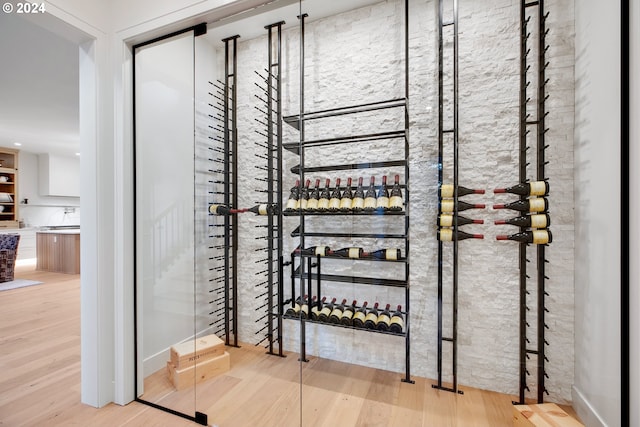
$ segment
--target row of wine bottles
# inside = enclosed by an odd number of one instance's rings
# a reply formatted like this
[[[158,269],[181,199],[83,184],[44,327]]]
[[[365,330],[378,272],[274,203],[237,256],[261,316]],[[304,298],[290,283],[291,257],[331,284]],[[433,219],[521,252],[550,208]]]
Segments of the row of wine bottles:
[[[352,189],[352,178],[348,177],[346,187],[341,191],[341,179],[337,177],[334,189],[330,188],[330,179],[326,179],[324,188],[320,190],[320,179],[316,179],[314,189],[310,189],[311,180],[307,179],[304,186],[300,186],[300,181],[296,179],[296,184],[291,188],[291,192],[285,208],[286,212],[302,211],[313,212],[330,212],[343,211],[347,212],[370,211],[402,211],[404,204],[402,193],[400,186],[399,175],[395,175],[394,184],[389,192],[387,184],[387,176],[382,176],[382,183],[376,194],[375,176],[371,177],[369,187],[365,190],[363,186],[363,178],[359,177],[357,187]]]
[[[495,209],[509,209],[524,213],[517,217],[505,220],[496,220],[494,224],[503,224],[514,225],[519,227],[532,229],[509,235],[500,235],[496,236],[496,240],[510,240],[524,243],[543,244],[547,244],[552,242],[552,233],[548,228],[550,224],[550,217],[547,212],[549,207],[548,199],[544,197],[549,194],[549,183],[546,181],[533,181],[518,184],[507,188],[495,189],[493,193],[510,193],[530,197],[527,199],[523,199],[513,202],[505,204],[497,204],[492,207]]]
[[[331,302],[326,303],[326,296],[319,301],[315,295],[310,302],[307,294],[304,298],[298,297],[295,301],[293,305],[286,310],[285,315],[292,317],[299,317],[305,319],[310,319],[317,321],[356,327],[356,328],[373,329],[398,333],[402,333],[404,328],[404,316],[401,305],[398,305],[396,311],[392,313],[389,304],[382,310],[378,309],[379,305],[377,301],[371,309],[367,308],[368,303],[366,300],[361,307],[357,307],[357,302],[355,299],[351,304],[347,304],[347,299],[343,299],[340,304],[336,304],[336,298],[332,298]]]
[[[401,250],[397,248],[391,248],[381,249],[370,252],[365,252],[363,248],[355,247],[342,248],[335,251],[326,246],[314,246],[306,248],[298,248],[293,251],[296,254],[318,256],[332,256],[356,259],[369,259],[396,260],[401,259]]]
[[[457,203],[457,211],[462,211],[472,209],[485,209],[485,204],[474,204],[459,200],[452,199],[456,194],[460,197],[472,194],[483,194],[486,192],[481,189],[472,189],[461,186],[456,187],[451,184],[441,184],[438,190],[439,199],[439,214],[437,222],[438,228],[437,235],[438,241],[448,242],[456,240],[474,239],[482,239],[485,237],[481,234],[474,234],[465,232],[456,228],[454,231],[454,225],[461,226],[471,224],[483,224],[484,220],[474,220],[463,216],[457,215],[457,223],[455,217],[452,213],[455,212]]]

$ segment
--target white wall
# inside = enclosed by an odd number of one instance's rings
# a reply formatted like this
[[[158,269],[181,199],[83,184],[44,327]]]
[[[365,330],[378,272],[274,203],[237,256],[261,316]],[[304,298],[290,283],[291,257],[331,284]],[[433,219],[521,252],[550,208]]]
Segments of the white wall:
[[[636,426],[640,424],[640,406],[636,404],[640,401],[640,339],[640,221],[640,170],[638,166],[640,162],[640,123],[637,119],[640,115],[640,66],[640,1],[630,1],[630,53],[631,65],[630,74],[631,78],[630,109],[630,153],[629,157],[630,169],[630,228],[629,232],[630,242],[630,319],[629,323],[630,333],[630,411],[630,425]]]
[[[576,330],[574,402],[579,415],[589,425],[620,426],[620,288],[620,210],[619,205],[620,171],[620,35],[620,4],[616,2],[602,2],[595,0],[576,1],[576,62],[575,67],[576,87],[575,174],[575,197],[576,215],[575,246]]]

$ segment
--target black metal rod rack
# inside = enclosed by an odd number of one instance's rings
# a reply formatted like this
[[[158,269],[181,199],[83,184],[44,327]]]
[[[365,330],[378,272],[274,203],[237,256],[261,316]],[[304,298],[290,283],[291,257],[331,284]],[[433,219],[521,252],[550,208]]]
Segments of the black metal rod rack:
[[[521,31],[520,64],[521,68],[520,91],[520,159],[519,174],[520,182],[529,181],[527,153],[529,149],[527,142],[529,133],[535,135],[536,163],[535,171],[530,171],[537,181],[547,180],[545,169],[546,164],[545,153],[546,148],[545,135],[548,130],[545,125],[547,96],[546,91],[547,79],[544,71],[549,64],[545,58],[548,47],[546,40],[547,33],[546,22],[548,15],[544,9],[544,0],[522,0],[520,10]],[[545,365],[547,358],[545,354],[546,341],[545,332],[548,327],[545,320],[546,309],[545,300],[547,293],[545,283],[546,279],[545,266],[548,261],[545,254],[546,245],[536,245],[536,255],[534,259],[528,259],[527,244],[521,243],[519,248],[520,292],[520,358],[519,403],[524,405],[527,391],[531,391],[528,384],[530,373],[528,369],[528,361],[534,358],[536,369],[532,379],[535,383],[535,397],[538,403],[542,403],[547,392],[545,385],[546,372]],[[527,263],[537,269],[535,290],[528,285]],[[528,322],[527,315],[530,303],[535,303],[537,319],[535,323]],[[534,106],[535,116],[532,120],[528,107],[533,98],[538,105]],[[535,348],[531,348],[530,339],[535,334]],[[531,25],[531,17],[537,25]],[[535,56],[531,52],[538,52]]]
[[[439,105],[438,120],[438,146],[439,150],[438,159],[438,186],[443,184],[443,172],[445,151],[444,146],[444,138],[445,134],[452,136],[453,140],[453,181],[454,189],[453,234],[457,234],[458,226],[458,103],[458,0],[452,0],[452,21],[444,21],[444,9],[446,0],[439,0],[438,26],[439,38],[438,53],[439,57],[438,82]],[[437,383],[432,387],[452,392],[463,393],[458,389],[457,374],[457,322],[458,300],[458,239],[454,238],[452,244],[453,249],[451,290],[452,296],[452,329],[450,337],[445,337],[443,331],[443,322],[444,310],[443,303],[445,287],[443,281],[443,243],[438,241],[438,317],[437,370],[438,374]],[[452,72],[453,98],[450,102],[453,107],[453,119],[452,128],[444,128],[444,104],[445,100],[444,85],[444,62],[445,52],[444,27],[453,26],[453,68]],[[451,371],[452,375],[451,388],[443,385],[443,342],[451,343]]]
[[[260,78],[260,83],[256,84],[261,90],[261,96],[255,96],[261,100],[264,108],[256,108],[265,114],[265,122],[258,121],[266,126],[266,134],[256,131],[260,135],[266,138],[266,146],[261,142],[256,143],[257,146],[265,148],[265,155],[256,155],[266,160],[266,178],[258,180],[266,183],[266,191],[261,189],[256,191],[267,195],[266,204],[272,208],[267,216],[266,236],[256,237],[267,241],[266,258],[258,262],[266,263],[267,269],[257,274],[266,274],[266,277],[261,278],[258,286],[266,286],[266,302],[259,309],[266,308],[266,325],[259,330],[255,335],[261,334],[266,328],[266,334],[256,345],[266,342],[267,354],[283,356],[282,331],[282,318],[283,298],[282,294],[283,268],[283,258],[282,247],[283,243],[282,212],[282,182],[280,178],[283,165],[282,156],[282,113],[281,90],[281,54],[282,26],[285,22],[281,21],[265,26],[268,33],[268,64],[264,75],[260,72],[255,72]],[[265,203],[264,199],[258,203]],[[273,347],[277,344],[277,350]]]
[[[404,257],[396,262],[403,263],[405,276],[404,280],[396,280],[326,274],[321,272],[321,261],[319,256],[316,262],[312,262],[313,257],[291,254],[290,268],[291,284],[291,303],[295,303],[296,295],[308,295],[311,299],[315,280],[318,300],[322,297],[321,289],[323,281],[339,282],[403,288],[405,300],[405,331],[401,334],[386,334],[405,338],[405,375],[402,381],[412,383],[410,372],[410,315],[409,218],[410,192],[409,181],[409,1],[405,0],[404,19],[405,23],[404,34],[404,98],[387,100],[309,112],[304,111],[304,42],[306,13],[299,16],[301,33],[300,110],[298,115],[284,116],[283,121],[299,131],[299,141],[281,144],[283,148],[298,155],[300,164],[292,168],[292,172],[300,176],[300,182],[305,182],[305,173],[359,169],[396,167],[403,168],[405,184],[400,187],[404,189],[405,211],[373,212],[286,212],[283,216],[298,216],[301,224],[291,233],[292,237],[299,237],[299,248],[305,248],[305,237],[370,238],[398,239],[404,241],[405,253]],[[305,140],[305,123],[312,120],[317,121],[325,118],[357,114],[365,112],[385,110],[403,107],[403,129],[364,135],[349,135],[341,137],[312,140]],[[307,167],[305,163],[305,151],[321,149],[326,146],[341,144],[365,144],[371,141],[399,139],[398,146],[402,147],[403,158],[377,162]],[[333,231],[305,232],[305,219],[311,215],[337,215],[404,216],[404,232],[390,234],[382,233],[341,233]],[[306,323],[328,324],[302,319],[300,331],[300,360],[306,361]],[[282,169],[278,180],[282,181]],[[297,279],[300,286],[294,285]],[[352,260],[342,258],[347,262]]]

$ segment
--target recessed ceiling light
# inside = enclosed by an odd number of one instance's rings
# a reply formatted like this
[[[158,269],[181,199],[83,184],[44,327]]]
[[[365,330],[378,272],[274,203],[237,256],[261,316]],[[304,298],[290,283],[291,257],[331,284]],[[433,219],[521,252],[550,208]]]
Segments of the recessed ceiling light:
[[[14,146],[21,146],[22,144],[18,142],[14,142]]]
[[[80,156],[80,153],[78,152],[74,154],[77,156]]]

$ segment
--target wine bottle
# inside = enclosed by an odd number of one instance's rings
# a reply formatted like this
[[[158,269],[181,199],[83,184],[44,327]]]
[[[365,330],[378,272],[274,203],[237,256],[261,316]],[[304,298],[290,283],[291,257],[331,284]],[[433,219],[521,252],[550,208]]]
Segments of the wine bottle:
[[[345,305],[347,300],[343,298],[342,303],[334,307],[329,316],[329,321],[330,323],[339,324],[341,320],[342,314],[345,308]]]
[[[261,215],[271,215],[276,213],[277,209],[278,208],[274,205],[264,204],[260,204],[247,209],[246,210],[246,211],[256,213],[254,214]]]
[[[552,243],[552,235],[550,230],[533,230],[531,231],[527,231],[510,235],[500,235],[496,236],[496,240],[511,240],[520,242],[524,243],[543,244]]]
[[[437,225],[441,227],[453,227],[454,223],[454,216],[449,214],[442,214],[438,216]],[[485,220],[473,220],[463,216],[458,216],[458,226],[470,224],[483,224]]]
[[[377,196],[376,201],[376,210],[385,210],[389,209],[389,192],[387,186],[387,177],[383,175],[382,180],[382,184]]]
[[[290,307],[286,310],[285,315],[290,316],[298,317],[301,309],[302,301],[303,301],[301,296],[299,296],[295,301],[293,306]],[[306,300],[307,295],[303,296]]]
[[[337,177],[336,181],[336,185],[334,190],[331,195],[329,202],[329,211],[338,211],[340,208],[341,193],[340,189],[340,185],[341,179]]]
[[[300,194],[300,196],[298,200],[297,209],[300,210],[306,210],[307,208],[308,200],[310,196],[309,189],[310,183],[310,179],[307,179],[305,185]]]
[[[524,196],[545,196],[549,194],[549,183],[546,181],[533,181],[531,182],[521,183],[507,188],[503,188],[495,189],[493,193],[509,193],[516,194]]]
[[[298,180],[297,179],[295,185],[291,188],[291,192],[288,200],[286,206],[285,210],[286,212],[290,212],[295,211],[298,204],[298,202],[300,194],[300,188],[299,190],[300,181]]]
[[[376,301],[373,308],[369,310],[365,318],[364,327],[367,329],[375,329],[378,317],[378,304]]]
[[[300,313],[300,317],[306,320],[309,316],[309,304],[314,305],[315,302],[317,297],[313,296],[312,300],[310,303],[306,298],[303,302],[301,306]]]
[[[391,304],[387,304],[385,308],[378,316],[376,324],[376,328],[379,330],[384,331],[388,331],[390,326],[390,322],[391,314],[389,310]]]
[[[370,184],[365,195],[364,204],[364,211],[373,212],[376,208],[377,199],[376,201],[375,183],[375,176],[371,176]]]
[[[353,196],[353,192],[351,188],[352,180],[350,176],[347,180],[347,185],[344,191],[340,200],[340,211],[349,211],[351,208]]]
[[[404,319],[403,315],[401,311],[401,305],[398,305],[397,310],[393,314],[390,320],[390,324],[389,331],[396,333],[402,333],[404,326]]]
[[[399,175],[395,175],[395,180],[390,194],[389,205],[389,210],[394,211],[401,211],[404,207],[402,193],[400,188],[399,179],[400,179]]]
[[[302,255],[308,255],[315,256],[319,255],[322,256],[326,256],[330,254],[331,252],[329,247],[323,246],[311,246],[313,247],[305,248],[295,248],[294,253]]]
[[[438,194],[439,198],[453,198],[454,194],[455,186],[452,184],[441,184],[438,190]],[[471,194],[485,194],[485,190],[479,189],[471,189],[462,186],[458,186],[458,197],[460,197]]]
[[[320,179],[316,179],[315,187],[314,188],[312,192],[310,193],[309,198],[307,202],[306,210],[312,212],[317,210],[318,208],[318,204],[320,193],[319,184],[320,186]]]
[[[449,213],[454,212],[454,200],[450,199],[444,199],[439,202],[439,209],[441,213]],[[476,204],[468,203],[462,200],[458,200],[458,212],[471,209],[484,209],[486,204]]]
[[[231,210],[228,206],[222,205],[213,204],[209,206],[209,211],[211,214],[220,215],[227,215],[231,214]]]
[[[358,309],[354,314],[352,320],[352,324],[354,327],[363,328],[364,326],[364,322],[366,317],[366,313],[367,301],[363,302],[363,306]]]
[[[386,249],[381,249],[373,252],[367,253],[363,253],[362,258],[370,258],[388,260],[399,260],[401,257],[401,253],[400,249],[394,248],[388,248]]]
[[[311,319],[314,320],[318,320],[318,316],[321,309],[327,297],[323,297],[318,303],[314,304],[313,305],[311,311]]]
[[[364,210],[364,198],[365,196],[363,186],[363,177],[359,177],[358,181],[358,185],[355,192],[353,196],[351,208],[354,212],[358,212]]]
[[[318,321],[326,322],[329,318],[329,316],[333,310],[335,304],[336,298],[333,298],[330,303],[323,306],[318,315]]]
[[[347,326],[351,326],[352,324],[352,319],[355,313],[356,309],[355,307],[357,302],[358,301],[354,300],[350,306],[345,306],[344,311],[343,309],[341,320],[340,318],[340,323]]]
[[[532,199],[520,200],[506,204],[497,204],[493,205],[493,209],[509,209],[518,211],[523,212],[544,212],[548,210],[548,200],[545,198],[530,198]]]
[[[456,240],[458,241],[472,238],[477,239],[482,239],[485,237],[481,234],[472,234],[459,230],[454,234],[453,229],[439,229],[438,232],[438,240],[445,242]]]
[[[323,212],[329,210],[329,201],[331,196],[330,191],[330,179],[326,179],[325,188],[321,191],[318,202],[318,211]]]
[[[349,248],[343,248],[336,251],[330,251],[328,255],[350,258],[357,259],[363,257],[364,252],[362,248],[351,247]]]
[[[545,228],[550,226],[550,216],[547,214],[533,214],[531,215],[525,215],[505,220],[496,220],[495,223],[497,225],[501,225],[505,224],[512,225],[520,227],[541,228]]]

